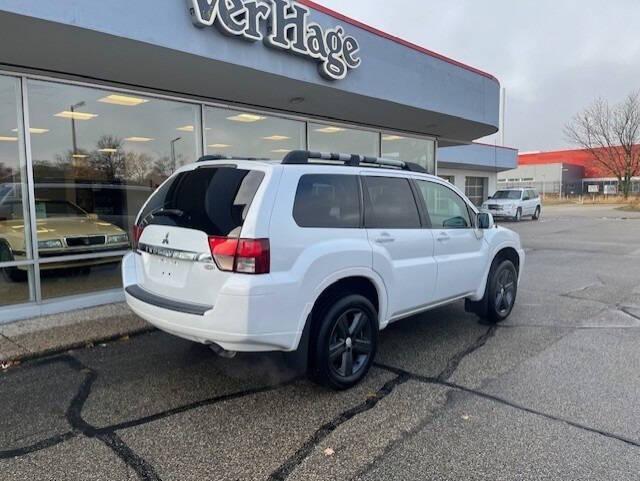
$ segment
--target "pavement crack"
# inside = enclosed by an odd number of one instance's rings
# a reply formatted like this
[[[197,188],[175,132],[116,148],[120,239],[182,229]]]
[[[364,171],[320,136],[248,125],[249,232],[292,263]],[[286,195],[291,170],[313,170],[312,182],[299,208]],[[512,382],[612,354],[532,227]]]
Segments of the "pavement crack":
[[[75,431],[68,431],[36,442],[30,445],[8,450],[4,450],[0,451],[0,459],[7,459],[25,456],[31,453],[43,450],[77,437],[79,433]]]
[[[124,463],[135,471],[139,478],[145,481],[161,481],[161,479],[151,464],[132,450],[115,432],[109,433],[101,433],[96,435],[96,438],[100,440],[116,454]]]
[[[281,481],[286,480],[291,473],[308,457],[319,444],[340,426],[357,416],[374,408],[382,400],[394,392],[395,388],[409,380],[410,376],[406,373],[403,373],[386,383],[377,391],[375,395],[368,398],[363,402],[345,411],[320,427],[297,451],[269,476],[268,481]]]
[[[381,369],[384,369],[395,374],[402,373],[406,375],[409,379],[431,385],[438,385],[461,391],[491,401],[534,415],[553,421],[563,423],[572,427],[606,437],[610,439],[616,440],[631,446],[640,448],[640,442],[626,437],[592,427],[564,418],[536,410],[513,402],[500,397],[437,378],[419,375],[399,368],[378,363],[376,366]]]
[[[441,381],[445,381],[451,378],[464,358],[468,356],[484,346],[495,334],[497,329],[497,325],[493,325],[481,336],[473,343],[465,349],[456,354],[448,361],[447,365],[437,377],[437,380]]]

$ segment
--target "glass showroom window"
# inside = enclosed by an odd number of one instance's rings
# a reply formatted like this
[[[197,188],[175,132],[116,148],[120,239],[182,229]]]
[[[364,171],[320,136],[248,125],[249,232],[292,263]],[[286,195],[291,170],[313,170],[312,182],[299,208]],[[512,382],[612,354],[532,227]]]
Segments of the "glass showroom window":
[[[378,157],[380,155],[379,148],[379,134],[375,132],[344,128],[344,127],[321,124],[309,123],[308,128],[309,150],[322,152],[345,153],[351,154],[352,153]]]
[[[487,197],[486,191],[487,191],[488,178],[484,177],[465,177],[465,193],[468,198],[477,206],[481,205]]]
[[[28,279],[33,268],[23,263],[32,258],[28,211],[26,179],[26,166],[20,110],[20,84],[17,78],[0,76],[0,306],[27,302],[31,299]]]
[[[137,213],[149,195],[178,167],[196,160],[199,111],[197,106],[131,94],[41,81],[28,80],[29,117],[35,189],[35,207],[43,299],[120,287],[117,254],[129,248],[129,234]]]
[[[304,148],[305,142],[305,123],[288,119],[219,108],[205,107],[205,142],[207,154],[212,155],[275,159],[282,159],[289,151]]]
[[[395,159],[417,163],[425,168],[431,173],[435,174],[435,142],[432,140],[409,137],[391,134],[382,134],[382,156],[386,158]]]

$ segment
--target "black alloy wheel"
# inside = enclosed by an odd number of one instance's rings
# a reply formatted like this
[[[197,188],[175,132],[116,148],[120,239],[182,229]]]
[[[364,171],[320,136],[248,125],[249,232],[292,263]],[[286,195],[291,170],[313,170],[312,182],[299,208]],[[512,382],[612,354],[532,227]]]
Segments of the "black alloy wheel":
[[[535,212],[532,219],[536,221],[540,219],[541,211],[541,210],[540,206],[538,206],[535,211]]]
[[[488,304],[487,320],[491,322],[496,323],[503,321],[510,315],[514,307],[517,295],[518,281],[518,276],[517,271],[513,263],[509,260],[502,260],[498,265],[493,267],[486,293]]]
[[[360,295],[349,295],[328,303],[314,322],[316,323],[315,333],[312,338],[310,364],[312,377],[318,383],[336,390],[344,390],[352,387],[361,381],[367,374],[373,362],[377,350],[378,328],[378,317],[375,309],[368,299]]]

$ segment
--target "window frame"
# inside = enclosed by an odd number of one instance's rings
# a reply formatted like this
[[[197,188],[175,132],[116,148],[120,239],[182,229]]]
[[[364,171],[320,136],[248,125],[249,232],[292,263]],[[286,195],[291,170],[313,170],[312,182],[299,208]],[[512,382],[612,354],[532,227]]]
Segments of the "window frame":
[[[425,222],[428,222],[428,218],[425,218],[421,209],[419,198],[416,195],[415,187],[413,184],[413,178],[409,176],[395,175],[385,175],[367,172],[359,175],[362,184],[361,188],[363,195],[363,225],[365,229],[394,230],[417,230],[425,229]],[[374,178],[397,179],[403,179],[408,183],[418,215],[419,226],[415,227],[372,227],[367,225],[366,220],[367,210],[372,208],[373,204],[369,196],[369,192],[367,186],[367,178],[370,177]]]
[[[298,178],[296,188],[293,196],[293,200],[291,210],[291,217],[298,228],[305,229],[330,229],[334,230],[338,229],[353,230],[359,230],[364,228],[364,215],[365,207],[363,187],[360,174],[354,173],[346,173],[328,172],[326,173],[315,172],[311,173],[303,173]],[[296,202],[298,196],[298,192],[303,179],[303,178],[313,176],[330,176],[355,177],[358,193],[357,195],[358,199],[359,219],[357,227],[334,227],[312,226],[301,226],[295,214]]]
[[[433,179],[413,178],[415,188],[421,203],[423,203],[423,207],[429,227],[425,227],[431,230],[473,230],[477,229],[477,216],[479,212],[470,203],[466,201],[464,197],[459,194],[446,180],[442,179],[437,180]],[[470,226],[465,229],[448,229],[444,227],[434,227],[432,222],[427,203],[418,185],[418,182],[426,182],[441,186],[454,194],[462,201],[465,206],[470,219]]]

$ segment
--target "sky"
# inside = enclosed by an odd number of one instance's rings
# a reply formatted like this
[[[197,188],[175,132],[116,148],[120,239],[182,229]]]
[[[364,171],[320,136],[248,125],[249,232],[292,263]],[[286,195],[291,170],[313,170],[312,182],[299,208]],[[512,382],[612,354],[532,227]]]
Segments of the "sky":
[[[387,32],[497,76],[507,93],[505,131],[505,144],[526,151],[554,150],[574,147],[564,136],[563,129],[573,116],[599,97],[616,104],[632,91],[640,90],[640,1],[635,0],[328,0],[315,0],[321,4]]]

